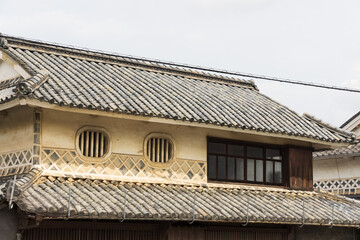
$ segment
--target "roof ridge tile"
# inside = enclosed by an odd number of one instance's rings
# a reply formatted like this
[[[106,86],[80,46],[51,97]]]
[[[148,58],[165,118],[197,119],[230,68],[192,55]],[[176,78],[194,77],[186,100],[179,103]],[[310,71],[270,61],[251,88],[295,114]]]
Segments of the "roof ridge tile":
[[[157,60],[147,59],[145,58],[122,55],[98,50],[95,50],[68,45],[55,43],[51,43],[38,40],[34,40],[6,35],[2,35],[0,35],[0,39],[5,39],[2,41],[6,41],[6,48],[0,45],[0,47],[7,49],[13,46],[20,48],[25,45],[31,48],[35,51],[41,51],[41,49],[51,49],[55,52],[60,53],[72,53],[73,57],[86,56],[90,57],[90,59],[98,59],[111,60],[125,64],[141,67],[162,70],[171,74],[172,72],[177,74],[181,73],[190,76],[196,76],[200,78],[217,80],[221,83],[228,83],[237,84],[244,87],[252,88],[257,91],[258,89],[253,80],[246,80],[229,76],[199,70],[195,70],[196,66],[193,66]],[[178,65],[182,65],[187,67],[178,67]]]

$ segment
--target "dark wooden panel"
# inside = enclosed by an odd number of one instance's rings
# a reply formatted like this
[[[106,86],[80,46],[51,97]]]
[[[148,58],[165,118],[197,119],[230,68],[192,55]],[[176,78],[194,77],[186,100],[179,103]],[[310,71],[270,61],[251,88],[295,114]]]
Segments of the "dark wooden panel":
[[[276,227],[272,228],[251,228],[222,226],[210,226],[203,225],[196,226],[184,224],[175,226],[170,223],[160,223],[156,224],[146,223],[127,223],[105,222],[91,222],[63,221],[54,221],[46,222],[41,222],[39,227],[31,229],[25,229],[22,233],[22,240],[86,240],[163,240],[219,240],[223,239],[230,240],[288,240],[288,229]]]
[[[303,148],[289,147],[288,153],[289,163],[290,188],[296,189],[311,190],[313,189],[313,181],[312,158],[312,149],[307,148]]]
[[[45,223],[36,228],[24,230],[22,234],[22,240],[65,240],[63,239],[70,240],[143,240],[147,239],[152,240],[156,240],[161,239],[161,232],[158,227],[154,227],[154,225],[149,224],[131,224],[97,223],[89,222],[85,223],[73,222],[48,222],[50,223]]]
[[[255,229],[240,228],[236,229],[232,228],[215,229],[208,228],[205,232],[205,240],[220,240],[224,239],[229,240],[288,240],[288,231],[283,229],[261,229],[263,228]]]
[[[167,240],[205,240],[205,233],[204,228],[198,227],[190,227],[182,226],[178,226],[176,227],[172,227],[170,228]]]

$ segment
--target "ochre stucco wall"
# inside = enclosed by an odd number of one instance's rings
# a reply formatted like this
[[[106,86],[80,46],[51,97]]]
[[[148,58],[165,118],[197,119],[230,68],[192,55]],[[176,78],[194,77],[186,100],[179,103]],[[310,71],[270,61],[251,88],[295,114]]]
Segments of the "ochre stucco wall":
[[[115,153],[135,155],[143,155],[143,143],[144,139],[149,133],[156,132],[163,132],[171,135],[175,141],[176,145],[176,158],[206,161],[206,146],[207,136],[241,140],[245,141],[269,143],[276,144],[296,144],[288,140],[263,136],[210,129],[186,126],[179,126],[168,124],[154,123],[142,121],[138,121],[76,113],[72,113],[52,110],[43,109],[42,114],[42,146],[45,148],[57,148],[74,149],[76,132],[82,127],[87,125],[101,127],[105,128],[111,134],[112,146],[112,152]]]
[[[31,149],[33,142],[33,109],[28,107],[18,107],[4,111],[0,112],[0,153],[13,152],[25,149]]]

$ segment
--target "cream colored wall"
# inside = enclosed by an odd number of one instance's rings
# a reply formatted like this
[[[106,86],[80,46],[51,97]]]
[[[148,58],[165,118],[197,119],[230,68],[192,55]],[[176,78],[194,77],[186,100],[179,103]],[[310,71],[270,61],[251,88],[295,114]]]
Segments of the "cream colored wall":
[[[33,109],[28,107],[16,107],[18,108],[13,108],[6,111],[0,111],[0,153],[11,152],[26,149],[31,149],[33,142]]]
[[[328,180],[333,179],[343,179],[356,178],[360,178],[360,157],[355,157],[338,158],[326,159],[315,159],[313,162],[313,167],[314,181]]]
[[[243,140],[246,141],[270,143],[275,144],[291,144],[298,145],[299,143],[290,141],[286,139],[277,139],[270,137],[259,136],[246,134],[202,128],[185,126],[180,126],[122,119],[75,113],[62,112],[54,110],[43,109],[42,128],[42,143],[43,147],[54,148],[58,148],[75,149],[75,137],[77,130],[84,126],[89,125],[101,127],[105,128],[111,134],[112,144],[112,152],[116,153],[136,155],[142,155],[143,142],[146,135],[153,132],[163,132],[169,134],[174,138],[176,145],[176,158],[206,161],[206,136]]]
[[[0,59],[0,82],[6,80],[21,76],[13,69],[13,67],[8,64]]]
[[[360,126],[357,127],[357,128],[353,130],[353,131],[358,138],[360,138]]]
[[[0,81],[6,80],[21,76],[22,77],[26,79],[27,78],[31,77],[30,74],[25,71],[15,60],[10,57],[4,52],[0,50]]]

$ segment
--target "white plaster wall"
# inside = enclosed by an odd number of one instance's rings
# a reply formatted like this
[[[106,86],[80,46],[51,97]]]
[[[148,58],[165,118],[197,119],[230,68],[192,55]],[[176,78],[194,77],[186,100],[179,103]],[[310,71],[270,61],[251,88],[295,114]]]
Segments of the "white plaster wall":
[[[0,82],[6,80],[12,79],[13,78],[18,77],[20,76],[18,72],[15,71],[13,67],[8,64],[0,59]]]
[[[57,148],[75,149],[75,138],[77,130],[86,125],[102,127],[106,129],[111,135],[112,145],[112,152],[124,154],[143,155],[143,142],[146,135],[153,132],[163,132],[169,134],[174,138],[176,145],[176,157],[182,159],[201,160],[206,161],[206,150],[207,136],[241,140],[245,141],[258,142],[277,144],[300,144],[283,139],[246,134],[195,127],[170,125],[171,124],[152,123],[143,121],[127,120],[123,119],[67,112],[53,110],[43,109],[42,120],[42,147]]]
[[[0,112],[0,153],[10,152],[19,150],[28,149],[32,147],[33,139],[33,109],[28,107],[19,107],[8,110]]]
[[[313,171],[314,177],[314,181],[337,179],[360,178],[360,157],[348,157],[344,158],[340,158],[318,159],[314,159],[313,164],[314,169]]]

